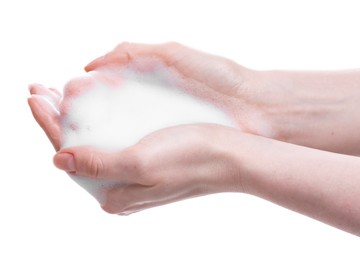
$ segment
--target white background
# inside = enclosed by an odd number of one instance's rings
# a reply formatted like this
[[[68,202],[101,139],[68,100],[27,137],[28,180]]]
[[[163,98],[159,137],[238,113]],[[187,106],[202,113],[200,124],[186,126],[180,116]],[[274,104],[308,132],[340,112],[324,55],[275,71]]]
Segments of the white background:
[[[82,73],[83,66],[94,58],[105,53],[123,41],[155,43],[174,40],[199,49],[229,57],[248,67],[258,69],[339,69],[360,67],[360,8],[355,1],[261,1],[257,0],[241,1],[157,1],[135,1],[15,1],[0,1],[0,84],[1,88],[0,115],[0,148],[1,176],[0,185],[0,259],[265,259],[360,259],[359,238],[257,198],[241,194],[220,194],[181,202],[149,210],[127,217],[108,215],[99,208],[95,200],[52,165],[53,148],[33,119],[26,103],[28,83],[37,82],[60,88],[69,79]]]

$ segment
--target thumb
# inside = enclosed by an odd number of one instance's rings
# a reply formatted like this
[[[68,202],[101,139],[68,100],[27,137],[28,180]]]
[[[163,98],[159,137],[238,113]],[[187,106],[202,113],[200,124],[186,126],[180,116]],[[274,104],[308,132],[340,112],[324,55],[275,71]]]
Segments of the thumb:
[[[56,167],[69,173],[75,175],[98,179],[109,179],[127,181],[134,181],[135,176],[137,175],[135,171],[138,171],[139,167],[139,163],[134,152],[129,149],[113,152],[106,152],[98,150],[92,147],[87,147],[74,147],[62,149],[55,155],[53,160]]]

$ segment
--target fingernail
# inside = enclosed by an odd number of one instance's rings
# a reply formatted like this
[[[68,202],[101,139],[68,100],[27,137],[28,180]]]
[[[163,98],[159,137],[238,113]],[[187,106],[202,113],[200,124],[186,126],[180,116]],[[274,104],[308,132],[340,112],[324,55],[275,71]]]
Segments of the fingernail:
[[[54,158],[54,163],[57,168],[58,166],[58,168],[68,172],[72,172],[74,173],[76,169],[75,165],[75,161],[73,155],[69,153],[58,153]]]

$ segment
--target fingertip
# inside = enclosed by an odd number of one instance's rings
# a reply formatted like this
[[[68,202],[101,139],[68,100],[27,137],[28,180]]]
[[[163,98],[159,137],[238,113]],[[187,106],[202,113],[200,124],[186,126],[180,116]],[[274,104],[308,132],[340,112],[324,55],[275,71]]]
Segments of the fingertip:
[[[41,86],[40,84],[36,83],[32,83],[28,85],[28,89],[30,93],[30,94],[34,94],[36,93],[36,89],[40,86]]]
[[[36,95],[31,95],[31,96],[27,98],[27,102],[31,109],[33,109],[36,104]]]
[[[33,96],[31,96],[27,98],[27,102],[31,110],[32,112],[33,110],[33,103],[34,101]]]
[[[73,154],[66,152],[58,152],[53,158],[53,162],[56,167],[62,170],[66,171],[70,173],[75,173],[76,169],[75,164],[75,160]]]
[[[85,72],[89,72],[93,70],[93,68],[89,65],[91,64],[89,64],[85,66],[84,69]]]
[[[29,92],[31,93],[33,86],[33,84],[29,84],[28,87]]]
[[[27,101],[29,105],[33,112],[35,112],[32,110],[34,110],[37,105],[38,107],[38,95],[34,94],[31,95],[31,96],[27,98]]]
[[[84,67],[84,69],[86,72],[90,72],[90,71],[94,70],[101,65],[105,58],[105,56],[100,56],[102,57],[96,58],[96,59],[92,61]]]
[[[57,106],[61,97],[61,93],[57,91],[54,89],[47,88],[40,84],[35,83],[29,85],[28,88],[32,96],[39,96],[44,98],[57,108]]]
[[[95,69],[97,67],[92,66],[92,64],[89,64],[84,67],[85,72],[89,72]]]

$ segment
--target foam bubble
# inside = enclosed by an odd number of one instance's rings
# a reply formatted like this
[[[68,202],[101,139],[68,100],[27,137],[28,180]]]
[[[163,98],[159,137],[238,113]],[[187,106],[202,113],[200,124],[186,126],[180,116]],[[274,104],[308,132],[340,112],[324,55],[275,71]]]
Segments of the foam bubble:
[[[116,84],[107,82],[103,80],[94,78],[93,86],[80,95],[71,99],[68,114],[63,116],[62,128],[64,135],[62,148],[73,146],[88,145],[104,149],[122,149],[134,144],[146,135],[159,129],[182,124],[205,123],[214,123],[229,126],[235,125],[225,113],[213,105],[196,97],[187,94],[175,86],[172,76],[166,69],[158,68],[150,72],[141,72],[130,69],[126,69],[116,72],[120,77]],[[118,182],[93,180],[82,177],[73,176],[71,177],[83,187],[101,203],[105,200],[103,190],[122,184]],[[113,73],[113,71],[103,71],[100,73]]]

